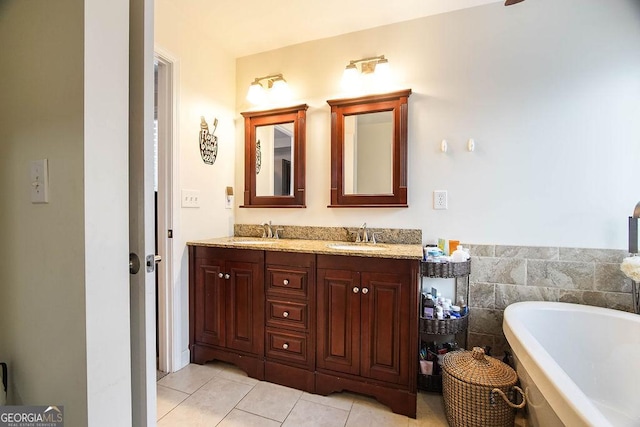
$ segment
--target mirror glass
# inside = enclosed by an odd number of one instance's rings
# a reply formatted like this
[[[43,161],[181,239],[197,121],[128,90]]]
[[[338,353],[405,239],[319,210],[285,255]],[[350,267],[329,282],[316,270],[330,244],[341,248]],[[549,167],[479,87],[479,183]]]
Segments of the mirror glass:
[[[296,106],[263,111],[241,112],[245,119],[245,180],[244,203],[241,207],[305,207],[305,162],[306,104]]]
[[[389,195],[393,194],[393,111],[378,112],[344,116],[343,170],[343,186],[344,194],[380,194]]]
[[[255,131],[256,135],[256,196],[292,196],[293,185],[294,155],[294,126],[293,122],[274,125],[257,126]]]
[[[408,99],[412,91],[408,89],[390,93],[327,101],[331,108],[331,203],[328,207],[407,207],[407,169]]]

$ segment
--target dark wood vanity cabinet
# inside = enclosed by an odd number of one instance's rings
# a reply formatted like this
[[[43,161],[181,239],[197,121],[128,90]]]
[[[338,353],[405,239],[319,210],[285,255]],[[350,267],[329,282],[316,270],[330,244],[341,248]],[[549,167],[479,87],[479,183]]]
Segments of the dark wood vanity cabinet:
[[[415,286],[418,275],[418,261],[318,255],[317,284],[318,288],[317,311],[318,322],[316,392],[324,394],[342,390],[350,390],[371,395],[391,407],[393,411],[415,417],[416,388],[415,371],[417,350],[415,309],[417,302]]]
[[[190,246],[190,328],[191,358],[193,362],[201,364],[209,360],[216,359],[233,363],[241,367],[251,376],[262,379],[265,375],[262,357],[264,350],[264,252],[235,249]]]
[[[418,343],[417,322],[419,260],[377,258],[193,246],[189,246],[190,262],[190,345],[192,362],[201,364],[216,359],[235,364],[252,377],[323,395],[346,390],[373,396],[396,412],[415,418]]]

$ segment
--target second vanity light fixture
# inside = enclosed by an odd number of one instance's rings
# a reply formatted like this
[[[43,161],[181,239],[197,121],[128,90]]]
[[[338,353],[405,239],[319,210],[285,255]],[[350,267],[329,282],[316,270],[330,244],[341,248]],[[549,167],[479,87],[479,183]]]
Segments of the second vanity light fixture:
[[[373,78],[377,85],[386,85],[390,71],[388,61],[383,54],[379,56],[371,57],[355,60],[351,60],[344,70],[341,84],[344,90],[350,90],[363,86],[363,80]]]
[[[288,101],[291,97],[291,90],[288,84],[282,74],[273,74],[262,77],[258,77],[254,79],[249,88],[246,98],[249,102],[255,105],[265,104],[268,100],[275,102]],[[266,81],[267,89],[259,82]]]

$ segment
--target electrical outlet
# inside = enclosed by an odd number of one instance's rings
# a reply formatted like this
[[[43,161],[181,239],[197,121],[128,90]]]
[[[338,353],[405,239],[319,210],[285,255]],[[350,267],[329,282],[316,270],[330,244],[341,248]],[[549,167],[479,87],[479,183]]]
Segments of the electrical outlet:
[[[185,190],[183,189],[181,193],[181,202],[182,200],[181,206],[184,208],[200,208],[200,191],[196,190]]]
[[[438,210],[448,209],[447,192],[446,190],[435,190],[433,193],[433,209]]]

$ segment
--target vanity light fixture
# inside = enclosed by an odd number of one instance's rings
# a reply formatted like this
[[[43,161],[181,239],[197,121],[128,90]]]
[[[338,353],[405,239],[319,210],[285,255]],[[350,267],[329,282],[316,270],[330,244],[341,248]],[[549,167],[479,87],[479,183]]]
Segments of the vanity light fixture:
[[[274,74],[256,78],[251,84],[247,93],[246,99],[251,103],[255,105],[264,104],[269,99],[275,102],[284,101],[290,99],[291,95],[291,91],[287,83],[282,74]],[[266,80],[267,90],[260,82]]]
[[[351,60],[345,68],[342,79],[342,87],[346,90],[351,90],[360,88],[363,83],[363,78],[372,76],[378,86],[386,84],[390,72],[389,67],[389,62],[383,55],[354,60]]]

